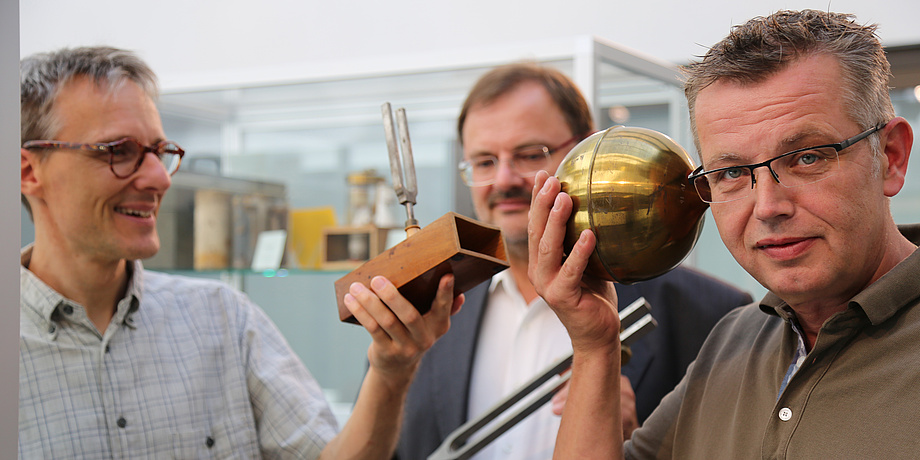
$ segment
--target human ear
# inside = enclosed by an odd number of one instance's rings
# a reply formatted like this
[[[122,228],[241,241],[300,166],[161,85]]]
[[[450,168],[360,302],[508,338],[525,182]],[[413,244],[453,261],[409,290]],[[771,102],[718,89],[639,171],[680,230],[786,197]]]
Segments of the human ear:
[[[32,152],[26,149],[21,149],[21,194],[28,196],[35,196],[41,193],[41,184],[40,175],[38,172],[40,160],[39,156]]]
[[[882,133],[882,143],[880,147],[882,152],[882,168],[881,173],[883,181],[883,189],[886,196],[891,197],[895,195],[900,191],[904,184],[913,138],[912,129],[906,120],[902,117],[896,117],[890,121]]]

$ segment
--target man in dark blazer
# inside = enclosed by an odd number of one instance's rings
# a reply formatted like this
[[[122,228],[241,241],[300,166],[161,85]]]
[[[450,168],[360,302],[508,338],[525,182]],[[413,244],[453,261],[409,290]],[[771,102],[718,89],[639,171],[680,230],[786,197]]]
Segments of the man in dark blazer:
[[[511,268],[468,292],[462,310],[452,318],[451,329],[429,350],[409,391],[397,457],[402,460],[426,459],[450,433],[487,406],[509,385],[506,379],[520,380],[528,365],[544,368],[572,350],[563,326],[538,296],[527,278],[527,216],[535,171],[555,171],[567,152],[594,129],[586,101],[574,84],[560,72],[533,64],[516,64],[493,69],[478,81],[465,102],[457,126],[464,149],[464,161],[460,164],[462,178],[470,187],[478,219],[501,227]],[[616,285],[620,305],[626,306],[639,297],[645,297],[659,326],[632,346],[632,358],[623,369],[624,436],[641,423],[680,380],[714,324],[729,310],[751,302],[751,296],[693,269],[680,267],[660,277],[633,285]],[[559,421],[546,406],[473,458],[537,459],[550,457]],[[536,344],[545,349],[535,353],[514,351]],[[496,309],[516,309],[525,313],[497,314]],[[536,316],[539,320],[515,322],[521,316]],[[534,361],[514,370],[520,360]],[[492,358],[502,354],[512,355],[503,361]],[[519,336],[530,334],[530,342],[520,341]]]

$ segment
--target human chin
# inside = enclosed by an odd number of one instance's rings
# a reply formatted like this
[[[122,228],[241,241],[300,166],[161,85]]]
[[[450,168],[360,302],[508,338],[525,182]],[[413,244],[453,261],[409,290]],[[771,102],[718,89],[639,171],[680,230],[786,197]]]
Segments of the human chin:
[[[804,257],[794,260],[778,261],[771,258],[755,254],[748,261],[742,262],[742,266],[762,285],[791,304],[800,302],[803,297],[808,297],[820,291],[832,282],[833,277],[828,269],[833,259],[816,257]]]
[[[497,225],[494,218],[492,210],[485,205],[481,205],[474,202],[474,208],[476,219],[486,224],[493,225]]]
[[[528,213],[516,212],[518,213],[494,213],[494,220],[499,227],[506,238],[519,239],[521,235],[526,239],[528,220]]]
[[[765,287],[791,305],[801,304],[813,300],[817,297],[824,297],[828,294],[827,289],[834,284],[827,275],[826,271],[819,268],[797,267],[792,269],[774,271],[766,275],[765,279],[760,281]]]
[[[160,247],[160,242],[157,234],[155,232],[153,235],[132,245],[128,250],[125,258],[130,260],[141,259],[146,259],[156,255]]]
[[[117,248],[114,249],[118,254],[118,258],[132,260],[149,258],[157,254],[160,248],[160,242],[157,231],[154,228],[149,231],[143,232],[134,232],[127,234],[122,234],[118,239]]]

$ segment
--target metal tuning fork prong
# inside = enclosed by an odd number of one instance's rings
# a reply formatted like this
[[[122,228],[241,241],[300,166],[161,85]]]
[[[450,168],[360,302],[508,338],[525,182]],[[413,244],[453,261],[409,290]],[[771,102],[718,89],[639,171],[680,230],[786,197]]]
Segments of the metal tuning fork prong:
[[[393,186],[400,204],[405,205],[407,216],[405,227],[407,236],[411,236],[420,229],[418,222],[415,218],[413,207],[416,203],[416,198],[418,190],[413,157],[405,109],[400,107],[396,112],[395,125],[393,113],[390,102],[385,102],[381,107],[384,123]],[[400,156],[400,144],[402,148],[402,155]]]
[[[406,207],[407,218],[405,226],[406,239],[375,255],[334,283],[340,321],[358,324],[357,320],[343,301],[355,281],[370,286],[372,278],[384,275],[399,291],[401,295],[423,315],[427,313],[437,298],[440,278],[448,274],[454,275],[453,292],[454,297],[473,288],[509,266],[500,229],[496,226],[485,224],[451,211],[421,228],[413,213],[418,189],[405,109],[399,108],[395,117],[389,102],[381,106],[385,130],[388,154],[394,190],[400,203]]]
[[[463,460],[471,457],[515,425],[545,404],[567,383],[571,376],[571,364],[573,356],[569,354],[547,368],[539,375],[499,402],[486,412],[453,431],[435,451],[429,455],[428,460]],[[651,307],[643,296],[620,311],[621,325],[620,339],[624,352],[624,362],[630,356],[627,350],[631,344],[657,327],[657,323],[651,315]],[[526,397],[531,397],[528,405],[510,410]],[[498,422],[491,423],[506,412],[510,412]],[[557,376],[556,380],[548,386],[543,385]]]

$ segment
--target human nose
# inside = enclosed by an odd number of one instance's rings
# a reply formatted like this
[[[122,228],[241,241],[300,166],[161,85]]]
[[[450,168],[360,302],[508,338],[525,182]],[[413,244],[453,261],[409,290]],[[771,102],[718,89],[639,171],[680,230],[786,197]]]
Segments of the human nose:
[[[142,189],[151,188],[158,190],[165,191],[171,184],[171,176],[155,151],[146,151],[141,158],[139,166],[136,174],[138,187]]]
[[[752,194],[754,201],[754,216],[760,220],[767,220],[779,216],[792,214],[793,208],[789,195],[791,190],[781,184],[777,175],[768,165],[764,165],[769,172],[769,177],[762,177],[761,181],[756,181],[757,169],[752,172],[753,189]]]
[[[499,187],[504,187],[521,184],[523,181],[523,176],[517,172],[512,159],[507,159],[503,160],[500,158],[495,161],[497,162],[496,169],[496,173],[494,181],[495,185]]]
[[[781,183],[778,175],[773,168],[771,164],[773,160],[766,161],[768,162],[747,166],[748,169],[750,169],[751,179],[751,186],[752,190],[756,188],[757,182],[757,172],[759,168],[763,168],[767,170],[772,178],[776,183]]]

